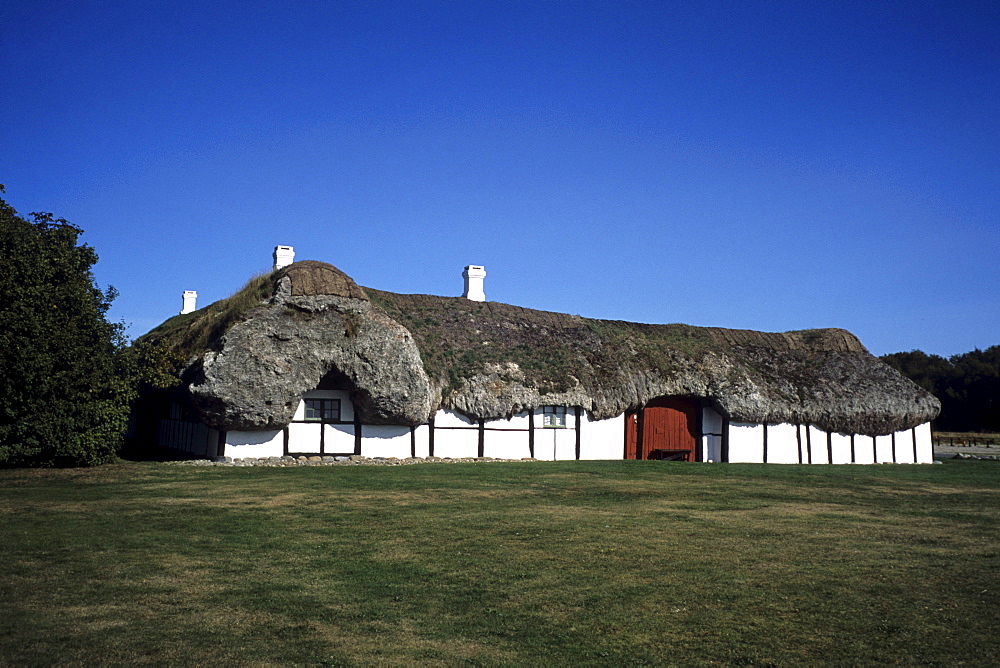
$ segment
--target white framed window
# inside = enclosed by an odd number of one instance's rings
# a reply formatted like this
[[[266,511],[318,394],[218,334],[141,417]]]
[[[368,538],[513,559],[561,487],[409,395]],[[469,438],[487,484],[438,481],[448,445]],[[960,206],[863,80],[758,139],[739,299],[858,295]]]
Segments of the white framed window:
[[[305,398],[305,407],[304,420],[309,421],[334,422],[341,420],[340,399],[318,398]]]
[[[567,428],[567,420],[566,416],[567,410],[565,406],[543,406],[543,427],[548,428]]]

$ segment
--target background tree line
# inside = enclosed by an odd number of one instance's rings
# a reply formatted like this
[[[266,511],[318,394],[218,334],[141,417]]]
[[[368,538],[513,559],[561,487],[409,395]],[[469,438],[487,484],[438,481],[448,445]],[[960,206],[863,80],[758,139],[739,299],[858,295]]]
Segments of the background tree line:
[[[935,429],[941,431],[978,432],[1000,432],[1000,344],[983,350],[976,350],[947,358],[936,355],[929,355],[919,350],[889,354],[880,358],[939,398],[942,404],[941,414],[934,422]]]

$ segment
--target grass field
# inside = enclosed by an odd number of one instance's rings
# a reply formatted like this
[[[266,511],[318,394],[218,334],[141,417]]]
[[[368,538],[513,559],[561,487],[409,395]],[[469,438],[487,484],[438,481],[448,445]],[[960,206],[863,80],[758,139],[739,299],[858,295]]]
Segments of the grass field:
[[[625,462],[426,464],[403,467],[204,468],[127,463],[88,470],[0,470],[0,664],[83,663],[579,664],[749,664],[999,663],[1000,463],[956,460],[933,466],[767,466]]]

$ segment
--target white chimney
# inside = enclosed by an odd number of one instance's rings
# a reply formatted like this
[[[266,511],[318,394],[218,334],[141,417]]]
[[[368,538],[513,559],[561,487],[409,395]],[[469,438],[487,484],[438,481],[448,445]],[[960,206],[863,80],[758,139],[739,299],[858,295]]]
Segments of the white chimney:
[[[190,313],[196,310],[197,291],[188,290],[183,292],[182,296],[183,304],[180,314],[185,314]]]
[[[485,301],[484,282],[486,275],[485,267],[481,266],[470,265],[465,267],[462,273],[465,288],[462,296],[473,301]]]
[[[277,270],[293,263],[295,254],[293,246],[284,246],[280,245],[275,247],[273,254],[274,262],[273,270]]]

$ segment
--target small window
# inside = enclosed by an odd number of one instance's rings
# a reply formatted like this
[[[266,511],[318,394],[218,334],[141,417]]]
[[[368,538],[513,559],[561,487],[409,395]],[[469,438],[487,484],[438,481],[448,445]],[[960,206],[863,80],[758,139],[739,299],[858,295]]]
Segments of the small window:
[[[329,399],[307,398],[305,401],[305,420],[310,421],[314,421],[331,422],[340,420],[340,399]]]
[[[546,428],[566,428],[567,424],[566,417],[566,407],[558,406],[545,406],[543,409],[543,426]]]

